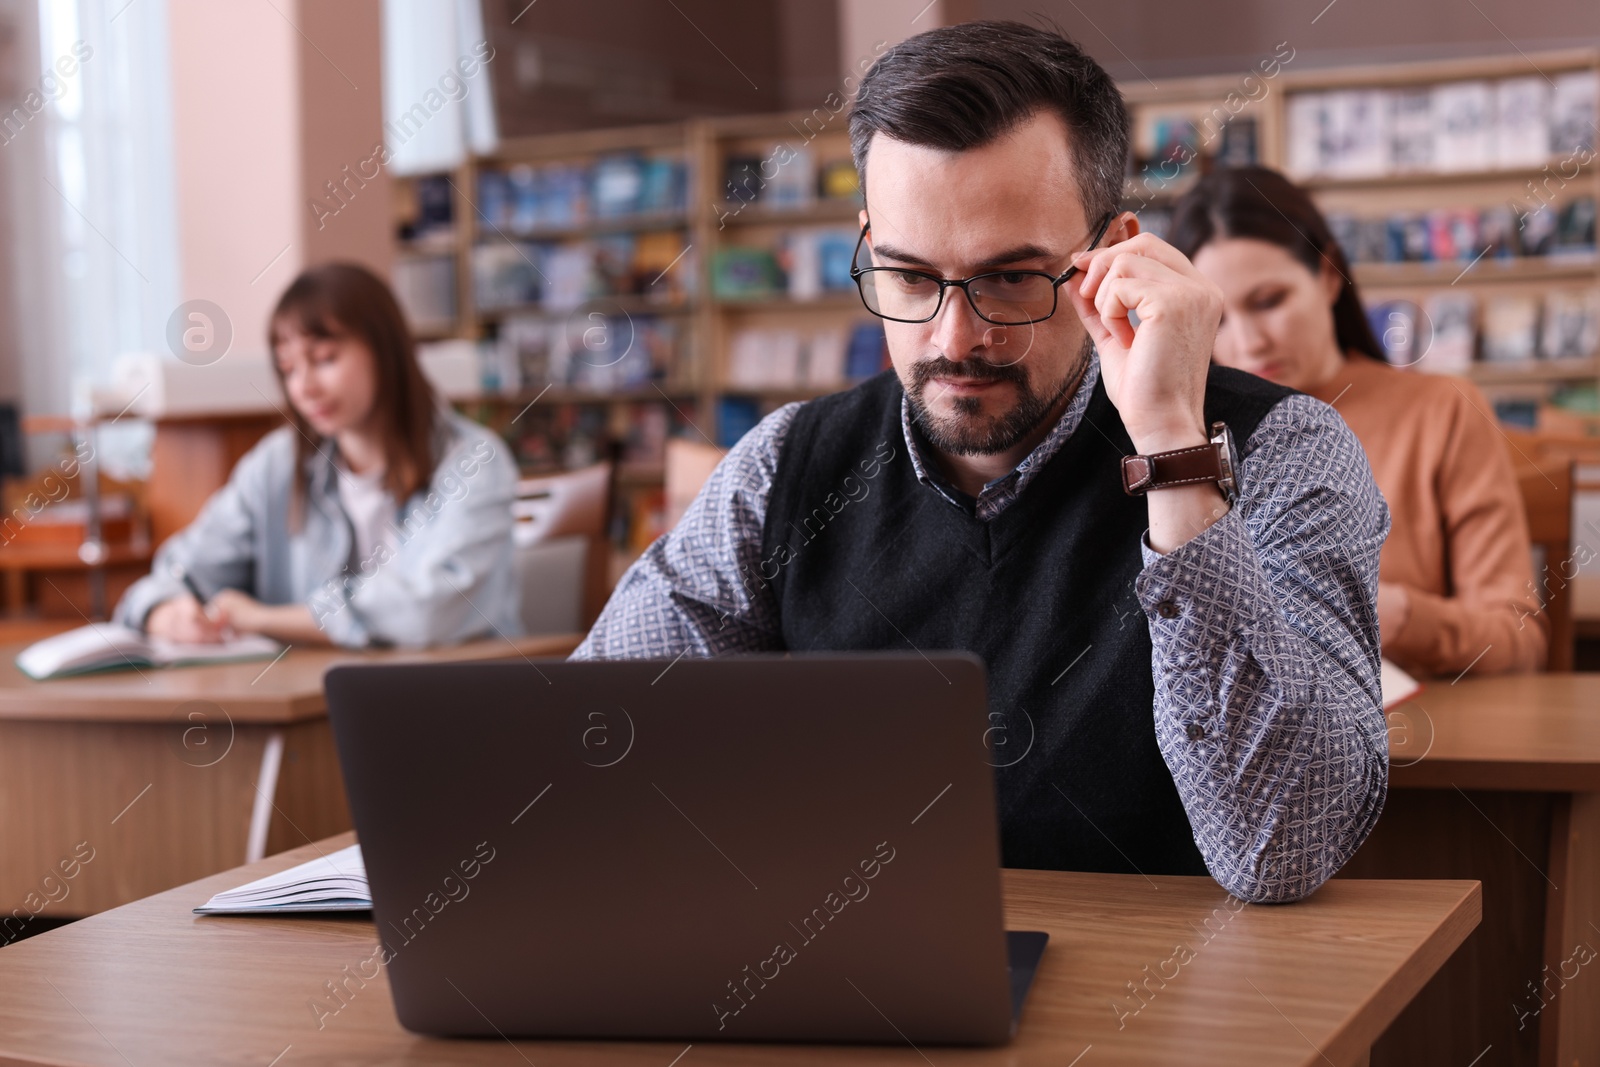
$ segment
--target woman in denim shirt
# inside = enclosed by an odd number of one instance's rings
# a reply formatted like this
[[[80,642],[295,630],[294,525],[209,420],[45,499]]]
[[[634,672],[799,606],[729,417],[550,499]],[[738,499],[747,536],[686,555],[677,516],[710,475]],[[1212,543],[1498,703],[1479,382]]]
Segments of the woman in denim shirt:
[[[386,284],[360,265],[330,264],[305,271],[287,289],[270,319],[269,336],[276,371],[289,402],[288,425],[268,435],[238,462],[227,484],[210,498],[194,522],[160,547],[151,574],[132,586],[117,607],[116,620],[176,641],[220,641],[228,632],[263,634],[286,642],[417,647],[519,633],[517,587],[513,572],[511,505],[518,471],[502,439],[441,405],[420,369],[402,313]],[[184,575],[207,597],[203,605],[189,593]]]

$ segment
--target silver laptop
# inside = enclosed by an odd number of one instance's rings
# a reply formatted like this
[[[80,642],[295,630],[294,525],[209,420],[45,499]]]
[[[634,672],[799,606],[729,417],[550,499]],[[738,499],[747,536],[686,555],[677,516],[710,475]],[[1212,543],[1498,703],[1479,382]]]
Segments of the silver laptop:
[[[984,1044],[1004,1043],[1013,1032],[1046,936],[1003,929],[997,825],[982,664],[975,656],[873,654],[596,663],[526,662],[339,667],[325,678],[329,708],[399,1021],[409,1030],[434,1035]]]

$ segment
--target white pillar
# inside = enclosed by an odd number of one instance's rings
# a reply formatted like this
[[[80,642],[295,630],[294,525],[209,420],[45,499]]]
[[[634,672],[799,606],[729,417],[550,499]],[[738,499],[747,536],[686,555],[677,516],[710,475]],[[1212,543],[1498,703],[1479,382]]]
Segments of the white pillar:
[[[177,190],[181,299],[207,299],[223,309],[232,324],[232,352],[266,352],[263,337],[269,313],[281,289],[304,261],[299,184],[301,167],[299,61],[299,35],[287,19],[297,16],[296,4],[218,3],[214,0],[167,0],[170,40],[174,159]]]
[[[386,173],[371,181],[352,177],[381,139],[382,109],[378,0],[223,3],[212,0],[167,0],[171,43],[173,123],[182,300],[211,300],[229,315],[235,353],[266,358],[266,321],[284,287],[305,266],[335,258],[361,261],[386,276],[392,257],[391,194]],[[314,199],[341,206],[335,218],[312,209]],[[344,201],[333,199],[328,183],[334,183]]]

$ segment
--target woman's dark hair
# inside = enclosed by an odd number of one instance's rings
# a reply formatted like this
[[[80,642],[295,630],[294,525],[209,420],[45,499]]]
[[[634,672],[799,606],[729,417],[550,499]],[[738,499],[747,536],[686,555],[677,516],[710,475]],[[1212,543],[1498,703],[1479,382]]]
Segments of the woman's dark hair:
[[[1386,355],[1370,325],[1344,253],[1319,210],[1305,192],[1280,173],[1260,165],[1220,169],[1202,177],[1174,204],[1169,243],[1191,260],[1211,240],[1222,238],[1250,238],[1273,243],[1285,249],[1315,275],[1320,273],[1324,264],[1330,265],[1343,281],[1332,308],[1336,338],[1342,352],[1353,351],[1386,363]]]
[[[373,410],[385,460],[384,487],[401,503],[429,481],[436,463],[434,437],[437,416],[436,397],[417,360],[414,341],[398,303],[386,283],[362,265],[335,262],[302,271],[283,294],[269,319],[268,344],[274,352],[285,328],[318,338],[355,338],[372,352],[377,383]],[[297,430],[295,493],[291,516],[303,515],[307,460],[317,451],[317,433],[291,403],[287,417]],[[274,358],[273,368],[283,386],[283,373]]]
[[[1116,211],[1121,200],[1129,143],[1129,116],[1119,90],[1108,74],[1073,41],[1060,33],[1010,21],[974,21],[927,31],[894,45],[875,62],[862,81],[849,120],[853,159],[865,187],[868,150],[875,132],[914,145],[962,152],[991,143],[1046,108],[1059,116],[1072,134],[1071,150],[1086,218],[1095,219]]]

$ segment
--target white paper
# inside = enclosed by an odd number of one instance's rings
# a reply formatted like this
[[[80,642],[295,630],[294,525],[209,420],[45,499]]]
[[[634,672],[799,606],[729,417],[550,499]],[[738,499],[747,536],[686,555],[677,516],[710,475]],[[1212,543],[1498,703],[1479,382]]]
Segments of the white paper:
[[[93,670],[217,662],[271,657],[282,649],[276,641],[257,635],[244,635],[219,643],[186,644],[147,637],[138,630],[112,623],[93,623],[36,642],[17,655],[15,662],[19,669],[36,680]]]
[[[1381,699],[1385,710],[1390,709],[1421,689],[1421,684],[1401,668],[1387,659],[1381,659],[1380,679]]]
[[[372,904],[364,863],[359,844],[215,895],[195,911],[201,914],[243,914],[267,912],[336,911],[358,911],[371,909]]]

